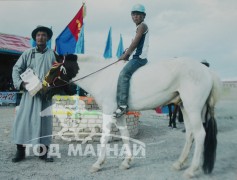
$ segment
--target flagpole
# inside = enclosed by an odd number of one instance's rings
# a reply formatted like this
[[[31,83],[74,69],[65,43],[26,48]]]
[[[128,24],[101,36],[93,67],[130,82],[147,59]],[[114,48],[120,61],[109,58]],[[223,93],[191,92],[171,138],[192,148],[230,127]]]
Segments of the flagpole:
[[[83,18],[85,18],[86,14],[86,5],[85,1],[82,2],[83,10]]]

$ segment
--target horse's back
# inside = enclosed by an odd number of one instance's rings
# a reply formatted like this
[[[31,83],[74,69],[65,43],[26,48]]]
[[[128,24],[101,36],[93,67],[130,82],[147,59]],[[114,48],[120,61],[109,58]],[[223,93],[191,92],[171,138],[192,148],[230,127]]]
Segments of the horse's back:
[[[211,74],[208,68],[199,62],[191,59],[185,58],[174,58],[176,59],[153,62],[149,62],[141,68],[137,70],[132,77],[131,81],[130,90],[131,101],[135,102],[138,99],[146,98],[151,97],[149,101],[150,103],[152,102],[157,103],[157,105],[163,104],[180,94],[185,98],[189,98],[192,99],[196,96],[208,96],[211,90],[212,84],[212,79]]]
[[[196,82],[211,76],[211,74],[208,68],[199,62],[195,60],[187,58],[172,58],[174,59],[170,59],[158,61],[153,61],[146,63],[148,64],[139,69],[134,74],[131,81],[132,84],[140,84],[144,83],[144,85],[148,85],[150,83],[155,84],[153,83],[160,84],[161,88],[165,90],[170,84],[177,85],[182,81],[187,80],[187,81]]]

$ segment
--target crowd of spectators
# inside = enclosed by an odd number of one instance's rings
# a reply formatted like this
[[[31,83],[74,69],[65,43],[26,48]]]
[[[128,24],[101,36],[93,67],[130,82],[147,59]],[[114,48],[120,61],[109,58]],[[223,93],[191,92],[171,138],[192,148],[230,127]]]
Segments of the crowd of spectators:
[[[0,75],[0,91],[16,91],[16,89],[14,87],[13,82],[11,77],[7,77],[3,75]]]

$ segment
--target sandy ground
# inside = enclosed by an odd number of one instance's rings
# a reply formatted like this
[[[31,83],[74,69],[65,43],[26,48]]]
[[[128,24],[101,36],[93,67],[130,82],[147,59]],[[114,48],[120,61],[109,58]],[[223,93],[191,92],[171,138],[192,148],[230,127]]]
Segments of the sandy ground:
[[[104,165],[102,170],[96,173],[91,173],[88,171],[97,158],[92,156],[67,156],[69,143],[77,144],[77,142],[69,142],[54,140],[54,143],[59,143],[60,147],[61,158],[55,158],[55,163],[46,163],[38,159],[38,157],[31,155],[25,160],[19,163],[12,163],[11,160],[15,153],[16,149],[15,145],[11,143],[11,129],[14,118],[14,107],[0,107],[0,179],[86,179],[117,179],[121,180],[126,179],[134,179],[138,180],[143,179],[172,180],[180,180],[184,171],[176,171],[172,170],[171,165],[178,157],[183,147],[184,141],[184,134],[182,131],[185,125],[178,123],[178,129],[168,129],[168,120],[164,118],[159,118],[154,111],[143,111],[140,120],[140,126],[139,133],[136,138],[146,144],[146,157],[141,159],[134,159],[132,166],[129,170],[121,170],[118,168],[122,160],[115,158],[108,159]],[[221,101],[217,106],[216,111],[216,115],[218,127],[218,142],[216,163],[212,175],[204,175],[201,169],[198,176],[192,179],[237,180],[237,107],[237,102],[231,101]],[[189,159],[186,166],[190,163],[193,151],[193,148]],[[122,145],[121,141],[117,141],[116,144]]]

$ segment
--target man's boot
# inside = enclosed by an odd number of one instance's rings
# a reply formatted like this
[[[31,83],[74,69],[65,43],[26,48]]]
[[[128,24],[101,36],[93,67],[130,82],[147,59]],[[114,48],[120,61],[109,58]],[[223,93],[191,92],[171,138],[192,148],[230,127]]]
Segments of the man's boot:
[[[38,157],[42,160],[45,160],[45,162],[52,162],[55,160],[53,158],[48,156],[48,152],[49,148],[50,147],[46,146],[46,153],[41,156]],[[43,149],[40,145],[40,153],[44,152],[43,151]]]
[[[15,156],[12,160],[12,162],[17,163],[15,162],[19,162],[25,159],[25,147],[23,145],[19,144],[17,144],[17,151]]]

